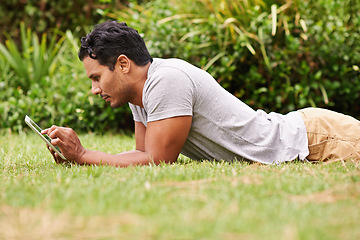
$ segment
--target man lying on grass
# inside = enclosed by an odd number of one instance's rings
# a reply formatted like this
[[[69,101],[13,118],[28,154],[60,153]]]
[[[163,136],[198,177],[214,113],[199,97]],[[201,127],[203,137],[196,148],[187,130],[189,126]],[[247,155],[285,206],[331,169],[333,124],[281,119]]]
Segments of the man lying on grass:
[[[169,163],[176,161],[180,152],[193,160],[204,159],[230,161],[240,159],[268,164],[296,160],[322,161],[328,159],[360,159],[360,122],[349,116],[318,108],[308,108],[283,115],[275,113],[268,114],[261,110],[255,111],[221,87],[214,78],[204,71],[184,61],[177,59],[152,59],[143,40],[136,30],[129,27],[124,23],[110,21],[96,26],[94,30],[81,40],[81,47],[79,51],[79,57],[83,62],[87,75],[92,80],[92,93],[100,96],[115,109],[129,102],[135,123],[136,150],[112,155],[102,152],[86,150],[82,145],[73,129],[54,126],[43,131],[53,139],[50,143],[59,147],[66,158],[80,164],[104,164],[124,167],[132,165],[158,164],[162,162]],[[55,161],[59,163],[64,161],[50,149]]]

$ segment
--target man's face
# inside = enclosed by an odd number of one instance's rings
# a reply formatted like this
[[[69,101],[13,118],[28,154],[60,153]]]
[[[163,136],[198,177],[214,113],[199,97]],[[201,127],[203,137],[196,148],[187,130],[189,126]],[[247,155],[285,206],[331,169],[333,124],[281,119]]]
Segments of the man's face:
[[[115,65],[115,69],[112,71],[106,66],[100,65],[98,61],[89,57],[84,57],[83,62],[87,75],[92,81],[92,93],[95,95],[100,95],[105,101],[109,102],[112,108],[117,108],[125,104],[130,100],[130,96],[131,92],[129,84],[125,81],[124,75],[121,71],[118,65]]]

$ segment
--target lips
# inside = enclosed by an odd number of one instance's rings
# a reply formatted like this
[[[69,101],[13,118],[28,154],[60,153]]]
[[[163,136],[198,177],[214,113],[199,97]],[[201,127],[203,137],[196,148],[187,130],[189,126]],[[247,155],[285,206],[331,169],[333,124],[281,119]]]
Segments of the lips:
[[[109,101],[108,100],[110,97],[107,95],[101,95],[101,96],[105,101]]]

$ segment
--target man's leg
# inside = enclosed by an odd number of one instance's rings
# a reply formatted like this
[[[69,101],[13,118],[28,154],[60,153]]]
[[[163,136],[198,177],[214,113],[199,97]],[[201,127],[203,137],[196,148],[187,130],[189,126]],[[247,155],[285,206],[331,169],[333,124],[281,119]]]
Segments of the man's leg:
[[[359,121],[352,117],[329,110],[318,108],[308,108],[299,110],[304,120],[308,138],[310,155],[306,158],[310,161],[344,160],[353,159],[360,160],[360,121]]]

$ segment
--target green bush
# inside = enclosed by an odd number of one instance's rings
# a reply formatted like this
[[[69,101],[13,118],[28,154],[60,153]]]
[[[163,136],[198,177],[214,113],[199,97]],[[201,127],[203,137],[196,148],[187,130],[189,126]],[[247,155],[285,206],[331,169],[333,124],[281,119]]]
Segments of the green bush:
[[[91,95],[91,82],[87,77],[81,62],[77,56],[78,42],[69,31],[57,41],[46,47],[41,47],[47,44],[38,40],[32,31],[23,29],[22,43],[24,51],[20,52],[9,38],[6,46],[0,44],[0,121],[0,129],[7,128],[21,132],[25,125],[24,120],[25,115],[29,115],[43,127],[49,127],[53,124],[64,126],[69,126],[80,132],[96,130],[102,132],[109,130],[118,131],[132,125],[130,110],[126,107],[114,110],[100,98]],[[51,39],[59,39],[55,34]],[[54,54],[51,58],[47,53]]]
[[[51,29],[58,29],[63,32],[69,30],[74,31],[78,26],[85,27],[97,23],[102,17],[97,13],[97,9],[118,8],[127,1],[119,0],[115,1],[111,0],[94,0],[90,1],[84,0],[77,0],[73,1],[63,0],[58,0],[54,1],[50,0],[7,0],[0,3],[0,42],[2,42],[6,39],[3,34],[7,33],[17,42],[19,35],[18,27],[21,21],[25,22],[25,26],[40,34]],[[80,34],[84,34],[83,30]]]
[[[56,66],[57,58],[61,50],[61,46],[64,38],[57,40],[58,36],[55,32],[48,41],[47,34],[42,34],[41,40],[38,39],[37,34],[33,33],[30,29],[26,29],[22,22],[20,26],[21,49],[19,49],[14,41],[8,35],[8,39],[5,44],[7,46],[0,44],[0,52],[11,66],[11,68],[16,74],[17,78],[13,79],[11,84],[16,86],[27,92],[33,82],[39,83],[42,85],[49,85],[45,77],[52,76]]]

